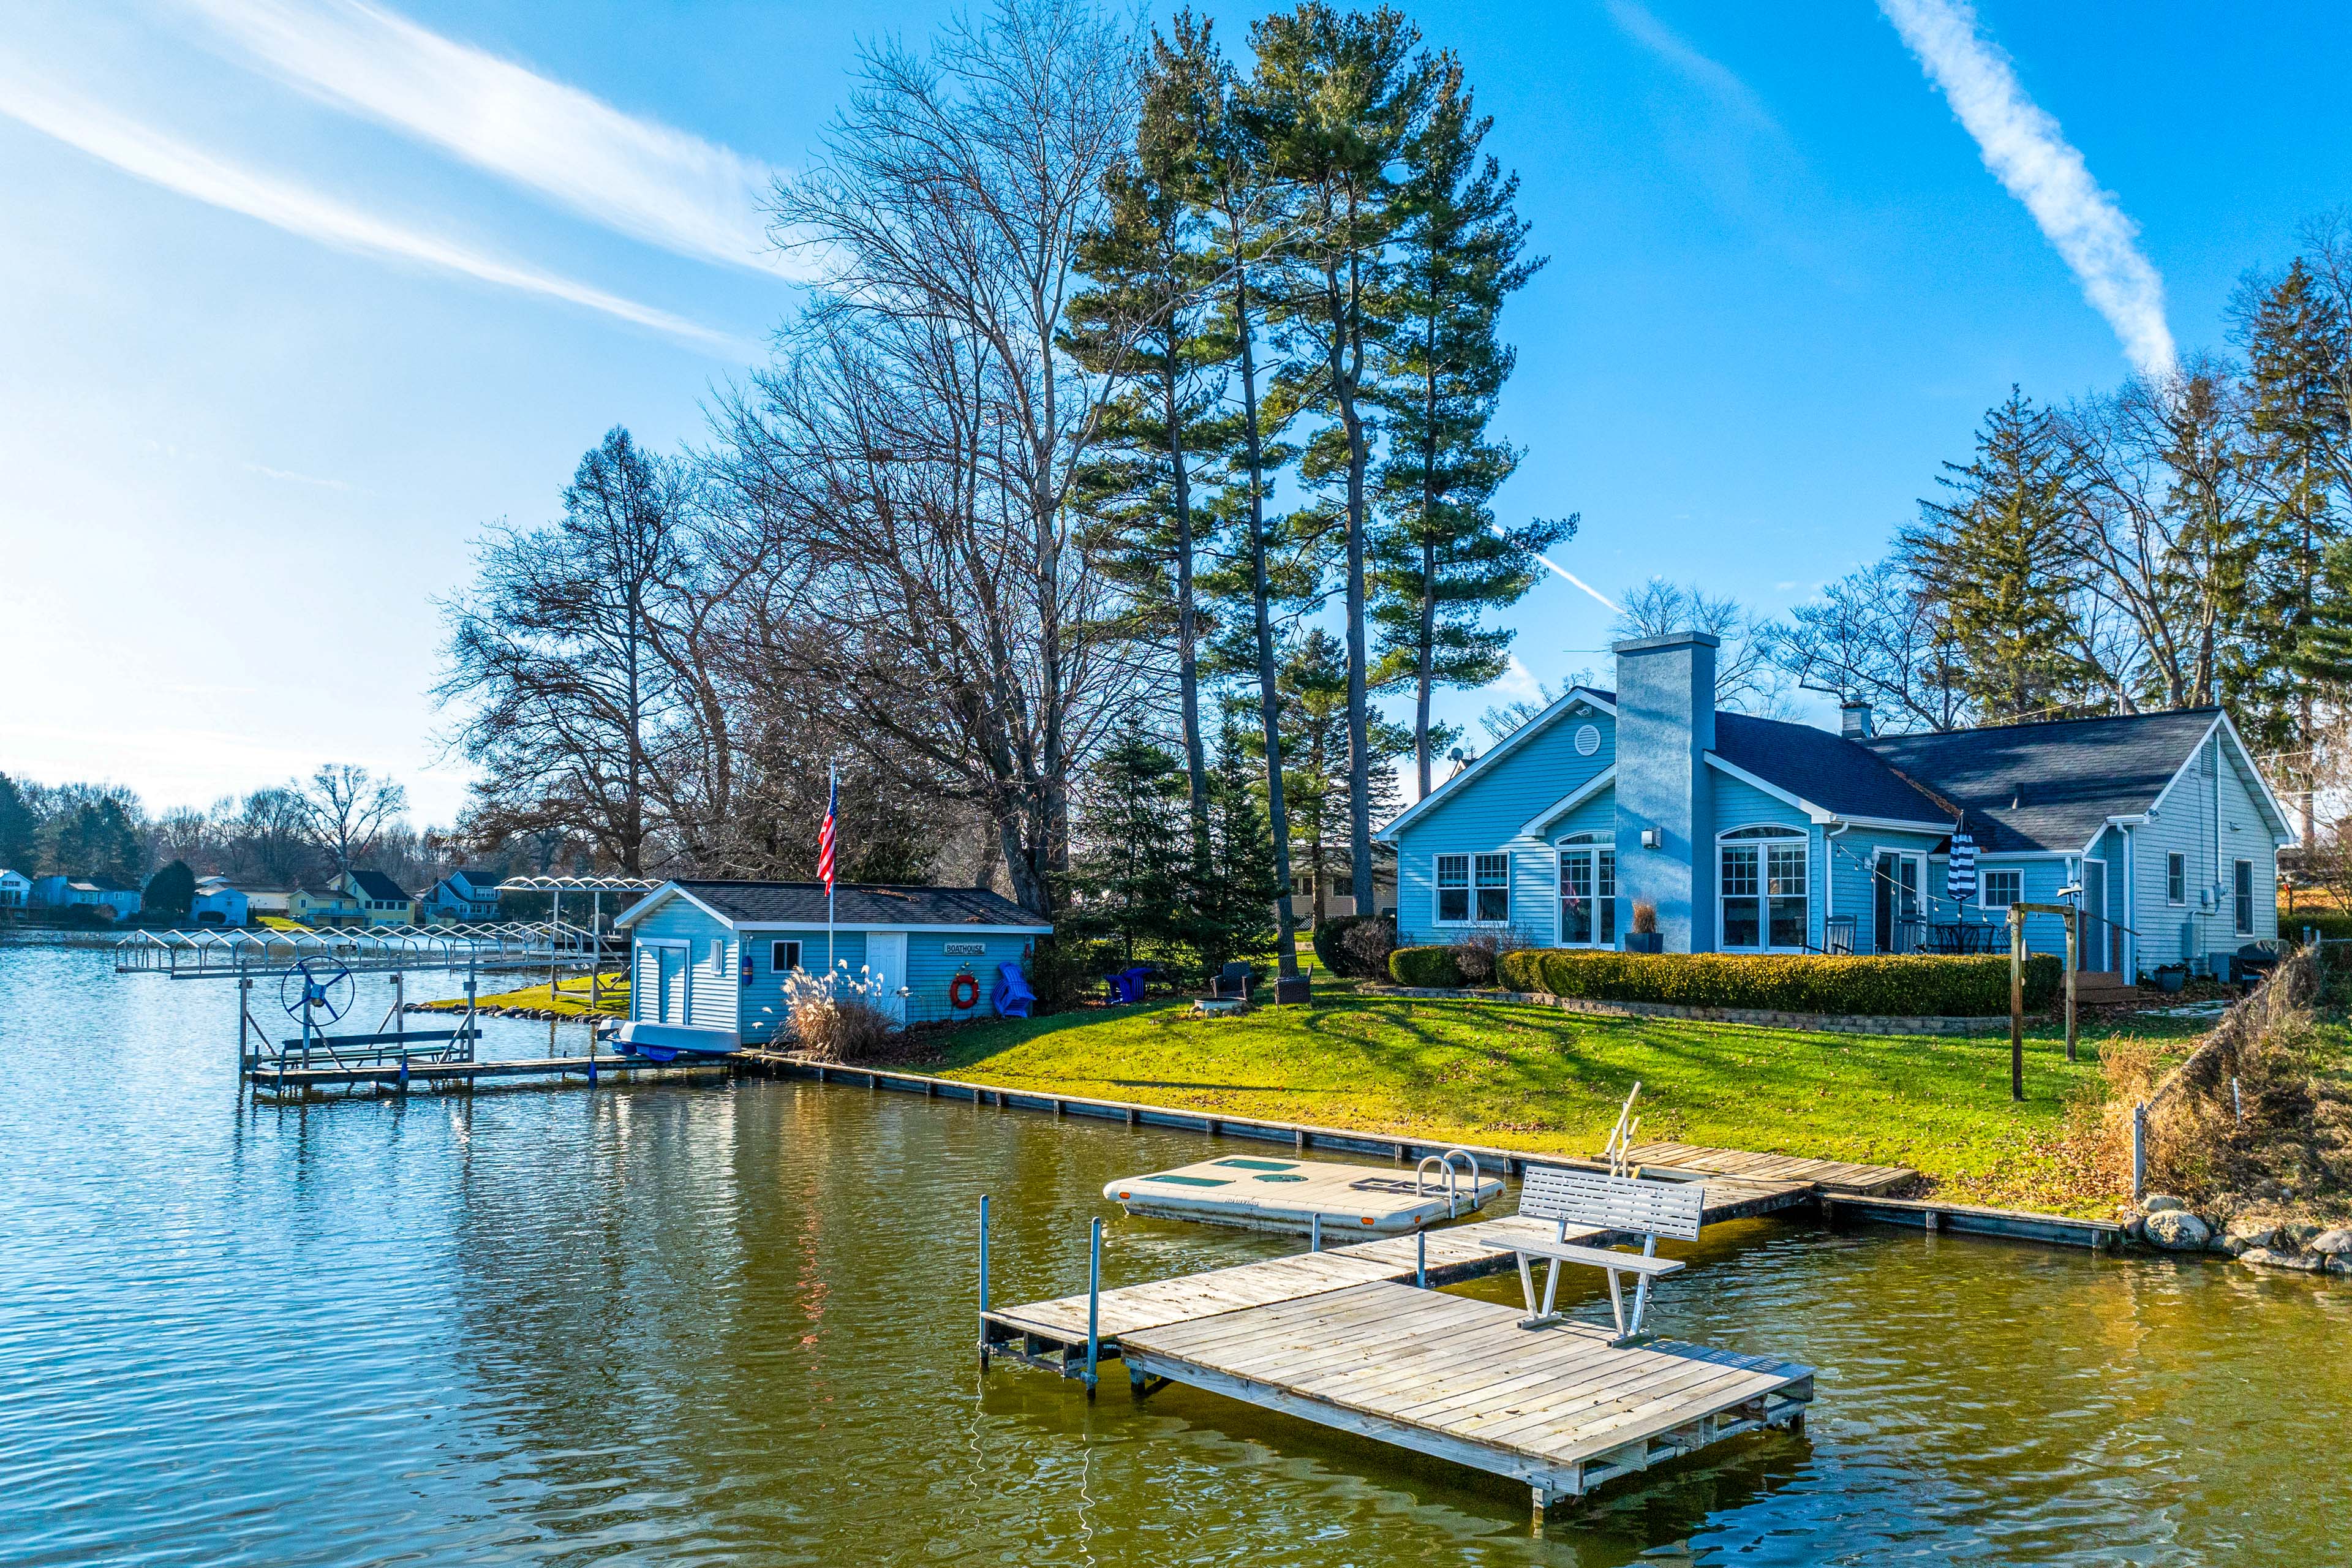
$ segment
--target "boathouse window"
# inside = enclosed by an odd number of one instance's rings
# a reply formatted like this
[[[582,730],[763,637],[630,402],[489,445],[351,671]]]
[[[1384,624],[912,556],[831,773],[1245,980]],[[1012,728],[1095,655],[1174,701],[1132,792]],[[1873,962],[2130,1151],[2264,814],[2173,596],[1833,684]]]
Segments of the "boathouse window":
[[[1979,901],[1983,908],[2005,908],[2021,901],[2021,871],[2018,869],[1988,869],[1982,875]]]
[[[1469,857],[1465,855],[1441,855],[1436,858],[1436,921],[1440,923],[1466,923],[1469,919],[1470,901],[1469,882]]]
[[[1481,854],[1476,857],[1476,901],[1477,918],[1480,923],[1507,923],[1509,920],[1509,857],[1506,854]]]
[[[2186,865],[2185,852],[2168,852],[2166,879],[2168,905],[2185,906],[2187,902]]]
[[[2253,863],[2248,859],[2239,859],[2234,862],[2233,889],[2236,934],[2243,936],[2254,934]]]
[[[772,944],[772,972],[778,974],[785,974],[801,967],[803,944],[800,940],[776,941]]]
[[[1802,952],[1807,948],[1808,843],[1801,833],[1785,827],[1765,826],[1738,829],[1721,836],[1718,887],[1721,946],[1726,950]]]

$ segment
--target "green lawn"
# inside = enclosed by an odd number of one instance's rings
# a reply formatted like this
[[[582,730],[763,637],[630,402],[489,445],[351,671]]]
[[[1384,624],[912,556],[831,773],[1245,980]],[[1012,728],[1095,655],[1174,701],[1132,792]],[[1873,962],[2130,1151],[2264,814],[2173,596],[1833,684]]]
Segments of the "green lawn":
[[[478,1007],[507,1006],[553,1011],[563,1016],[587,1016],[591,1015],[589,980],[583,975],[563,978],[560,989],[551,996],[550,987],[543,984],[497,994],[477,995]],[[628,1017],[630,981],[624,975],[606,973],[597,988],[595,1016],[599,1017]],[[420,1011],[463,1012],[465,1005],[461,998],[425,1005]]]
[[[1918,1168],[1953,1200],[2073,1212],[2103,1212],[2116,1198],[2066,1151],[2066,1121],[2103,1097],[2095,1038],[2086,1034],[2077,1065],[2046,1032],[2027,1041],[2025,1104],[2011,1102],[2007,1038],[1857,1037],[1664,1020],[1591,1017],[1522,1005],[1339,995],[1304,1008],[1262,1008],[1243,1018],[1192,1018],[1182,1003],[1160,1003],[977,1025],[942,1037],[939,1070],[971,1080],[1345,1128],[1591,1156],[1602,1142],[1632,1082],[1642,1081],[1640,1137]],[[2153,1027],[2188,1037],[2198,1026],[2167,1019]]]

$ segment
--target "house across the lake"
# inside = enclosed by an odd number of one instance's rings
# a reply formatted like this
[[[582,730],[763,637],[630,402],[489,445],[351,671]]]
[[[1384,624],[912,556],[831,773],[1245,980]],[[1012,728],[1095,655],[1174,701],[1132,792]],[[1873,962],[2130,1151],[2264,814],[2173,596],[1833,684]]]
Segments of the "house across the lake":
[[[2077,897],[2084,911],[2082,968],[2132,978],[2174,961],[2202,970],[2250,941],[2275,936],[2277,853],[2294,835],[2226,713],[2207,709],[1913,735],[1874,735],[1868,708],[1848,703],[1841,733],[1716,710],[1716,637],[1691,631],[1616,644],[1618,690],[1577,688],[1391,823],[1381,837],[1399,847],[1401,943],[1445,942],[1486,927],[1542,945],[1621,947],[1636,900],[1653,905],[1665,951],[1788,953],[2006,950],[2006,906]],[[2055,916],[2027,917],[2032,951],[2063,952],[2063,923]]]
[[[631,938],[631,1012],[634,1019],[733,1030],[748,1044],[770,1040],[784,1022],[783,977],[795,969],[819,974],[827,969],[826,891],[823,884],[730,880],[680,880],[665,883],[631,907],[614,923]],[[856,975],[864,968],[882,979],[887,1010],[904,1024],[987,1016],[1000,964],[1020,962],[1052,926],[994,892],[961,888],[840,884],[837,889],[830,953]]]
[[[421,900],[423,915],[429,920],[470,922],[496,921],[499,911],[499,883],[504,879],[501,872],[480,868],[460,868],[442,877]]]
[[[31,898],[32,879],[21,873],[9,868],[0,868],[0,910],[21,910],[28,905]]]

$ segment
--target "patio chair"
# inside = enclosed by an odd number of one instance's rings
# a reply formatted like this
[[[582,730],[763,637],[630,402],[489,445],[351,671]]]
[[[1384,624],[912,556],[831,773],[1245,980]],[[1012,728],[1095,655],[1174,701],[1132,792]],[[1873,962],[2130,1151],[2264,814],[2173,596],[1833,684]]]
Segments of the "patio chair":
[[[1106,983],[1108,992],[1108,1001],[1114,1004],[1130,1004],[1144,1001],[1147,980],[1155,972],[1150,965],[1134,965],[1106,976]]]
[[[1018,963],[1000,963],[1000,977],[992,991],[992,1006],[998,1016],[1032,1017],[1035,997]]]
[[[1253,966],[1244,962],[1232,962],[1224,964],[1219,975],[1215,977],[1213,988],[1215,998],[1249,1000],[1255,979]]]
[[[1607,1273],[1617,1334],[1612,1346],[1638,1342],[1651,1279],[1683,1268],[1681,1261],[1654,1256],[1660,1237],[1696,1241],[1702,1227],[1706,1192],[1703,1183],[1645,1180],[1557,1167],[1527,1166],[1518,1209],[1520,1216],[1557,1222],[1555,1237],[1513,1242],[1528,1314],[1519,1326],[1532,1331],[1561,1321],[1554,1306],[1561,1265],[1573,1264],[1600,1268]],[[1639,1254],[1568,1242],[1569,1226],[1639,1237],[1643,1247]],[[1528,1258],[1545,1258],[1549,1266],[1546,1287],[1538,1308]],[[1630,1320],[1621,1292],[1620,1277],[1630,1272],[1638,1278]]]

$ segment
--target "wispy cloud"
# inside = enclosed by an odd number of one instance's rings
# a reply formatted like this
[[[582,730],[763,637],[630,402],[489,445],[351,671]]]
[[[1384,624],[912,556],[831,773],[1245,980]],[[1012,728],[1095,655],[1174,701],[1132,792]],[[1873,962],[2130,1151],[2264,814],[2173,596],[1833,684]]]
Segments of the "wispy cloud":
[[[780,268],[766,235],[762,202],[775,173],[768,165],[664,124],[627,115],[594,97],[359,0],[183,0],[282,80],[337,106],[357,111],[561,204],[599,224],[684,255],[771,271]]]
[[[1608,10],[1612,19],[1623,33],[1740,118],[1762,129],[1778,130],[1777,123],[1752,89],[1731,69],[1692,46],[1633,0],[1609,0]]]
[[[746,355],[746,345],[698,323],[560,276],[493,257],[457,242],[392,223],[346,203],[284,180],[229,163],[75,96],[47,88],[22,71],[0,70],[0,112],[131,174],[207,204],[249,216],[291,234],[352,251],[396,258],[581,306],[730,356]]]
[[[338,479],[315,477],[288,470],[283,470],[255,462],[247,462],[242,465],[247,471],[280,482],[345,491],[352,488],[348,482]]]
[[[2176,349],[2165,318],[2162,278],[2137,247],[2138,228],[2093,178],[2080,152],[2066,141],[2057,121],[2026,96],[2006,55],[1979,33],[1976,14],[1964,0],[1879,0],[1879,5],[1979,147],[1985,164],[2025,207],[2077,278],[2087,300],[2110,324],[2134,368],[2151,375],[2168,374],[2177,363]]]

